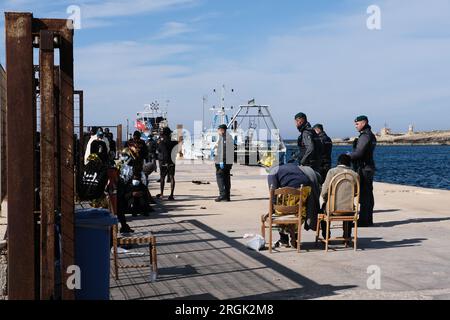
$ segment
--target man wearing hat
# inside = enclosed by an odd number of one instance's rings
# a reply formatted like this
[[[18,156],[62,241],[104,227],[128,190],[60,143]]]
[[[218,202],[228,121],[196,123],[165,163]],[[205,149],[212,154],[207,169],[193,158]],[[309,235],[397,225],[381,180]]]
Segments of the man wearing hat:
[[[223,202],[221,201],[230,202],[231,178],[231,170],[233,165],[234,159],[234,144],[233,139],[227,131],[227,125],[223,124],[218,127],[219,140],[218,141],[214,148],[215,150],[215,157],[216,177],[220,195],[215,201],[218,202]]]
[[[358,226],[364,227],[373,226],[373,210],[374,206],[373,185],[373,180],[375,172],[374,152],[376,147],[377,140],[371,129],[368,118],[367,116],[360,116],[355,119],[355,125],[356,129],[360,134],[359,138],[355,141],[354,145],[353,152],[349,153],[355,168],[360,177],[360,218]]]
[[[322,181],[324,181],[326,177],[328,172],[331,168],[332,158],[332,152],[333,144],[331,139],[325,132],[322,124],[316,124],[313,128],[317,134],[321,142],[322,146],[321,163],[320,168],[320,172],[319,172],[322,178]]]
[[[306,114],[299,112],[295,117],[296,126],[300,133],[298,140],[299,153],[298,156],[299,161],[299,165],[304,166],[312,167],[315,171],[320,173],[320,158],[322,146],[319,138],[315,131],[312,128],[310,124],[307,120]]]

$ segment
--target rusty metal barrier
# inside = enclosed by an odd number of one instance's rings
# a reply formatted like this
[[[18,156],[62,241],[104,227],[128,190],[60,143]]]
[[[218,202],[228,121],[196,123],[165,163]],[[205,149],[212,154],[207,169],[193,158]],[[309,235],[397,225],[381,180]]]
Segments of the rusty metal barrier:
[[[74,265],[74,175],[75,165],[73,63],[73,31],[70,20],[60,19],[36,19],[29,13],[5,13],[7,84],[7,159],[8,221],[8,299],[52,299],[57,298],[74,299],[74,292],[66,286],[68,266]],[[61,212],[61,287],[55,283],[55,212]],[[39,48],[39,66],[34,69],[33,62],[33,47]],[[37,94],[40,98],[40,136],[37,132]],[[55,50],[59,50],[59,65],[54,65]],[[40,187],[40,198],[35,196],[35,187]],[[35,71],[39,71],[39,80],[35,80]],[[40,148],[36,150],[36,143],[40,139]],[[36,220],[40,220],[40,225],[36,225]]]

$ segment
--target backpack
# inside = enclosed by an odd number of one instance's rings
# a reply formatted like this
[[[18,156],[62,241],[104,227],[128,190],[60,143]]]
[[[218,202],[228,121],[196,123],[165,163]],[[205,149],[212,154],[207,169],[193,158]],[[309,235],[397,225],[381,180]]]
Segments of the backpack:
[[[78,195],[80,200],[87,201],[91,201],[100,198],[104,195],[105,190],[108,180],[107,172],[107,168],[96,155],[92,155],[89,157],[89,161],[82,172],[79,178],[78,189]]]

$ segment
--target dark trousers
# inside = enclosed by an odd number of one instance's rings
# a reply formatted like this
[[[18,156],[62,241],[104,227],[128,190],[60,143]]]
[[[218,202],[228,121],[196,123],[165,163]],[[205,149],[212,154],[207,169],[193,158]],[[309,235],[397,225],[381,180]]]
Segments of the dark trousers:
[[[231,165],[225,165],[224,169],[221,169],[219,165],[216,165],[216,178],[219,190],[220,196],[220,197],[224,199],[230,199],[231,181],[231,175],[230,175],[232,167]]]
[[[369,226],[373,224],[373,216],[374,202],[373,187],[374,169],[368,167],[359,170],[360,180],[360,217],[358,225],[365,226]]]
[[[322,165],[319,172],[321,176],[322,180],[321,182],[322,184],[325,180],[329,170],[331,169],[331,164],[325,163],[327,164],[322,164]]]

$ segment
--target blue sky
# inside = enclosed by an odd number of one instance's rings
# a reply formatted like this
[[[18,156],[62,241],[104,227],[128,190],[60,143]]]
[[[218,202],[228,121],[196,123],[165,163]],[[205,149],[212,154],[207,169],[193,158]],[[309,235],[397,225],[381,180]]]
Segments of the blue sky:
[[[307,113],[312,123],[322,122],[332,137],[354,136],[353,118],[357,115],[366,113],[377,131],[386,123],[395,131],[405,131],[410,123],[420,130],[449,129],[450,105],[450,0],[370,0],[315,0],[239,0],[108,0],[58,1],[0,0],[0,10],[33,12],[35,17],[67,18],[66,8],[71,4],[81,7],[81,30],[75,31],[75,56],[76,88],[85,90],[85,115],[87,124],[104,123],[124,123],[142,109],[145,103],[169,100],[169,117],[172,127],[181,122],[190,129],[201,116],[202,97],[207,94],[209,107],[218,101],[212,90],[224,84],[236,92],[227,96],[228,104],[237,105],[253,98],[259,103],[271,105],[273,115],[284,137],[296,137],[293,116],[300,111]],[[382,30],[371,31],[366,28],[367,7],[373,3],[381,8]],[[0,62],[4,65],[4,33],[0,32]],[[0,29],[4,27],[3,14],[0,18]]]

